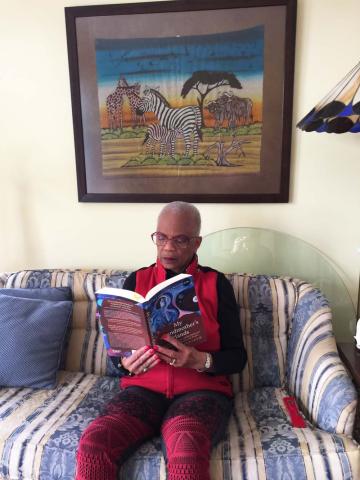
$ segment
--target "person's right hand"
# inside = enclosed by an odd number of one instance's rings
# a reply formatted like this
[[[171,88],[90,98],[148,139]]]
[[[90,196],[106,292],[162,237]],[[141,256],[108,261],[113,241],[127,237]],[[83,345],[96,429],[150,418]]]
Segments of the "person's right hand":
[[[131,374],[143,374],[156,365],[161,361],[157,354],[155,350],[149,346],[145,346],[135,351],[131,356],[124,358],[123,357],[121,362],[124,368],[128,370]]]

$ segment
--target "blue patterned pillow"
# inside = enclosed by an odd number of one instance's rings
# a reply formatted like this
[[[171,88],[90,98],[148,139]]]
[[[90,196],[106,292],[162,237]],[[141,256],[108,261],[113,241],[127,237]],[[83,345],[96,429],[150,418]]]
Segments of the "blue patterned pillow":
[[[45,288],[0,288],[0,295],[6,295],[16,297],[28,298],[48,300],[57,301],[63,301],[67,300],[72,301],[72,293],[71,288],[67,287],[49,287]]]
[[[0,386],[11,387],[52,388],[56,387],[56,379],[67,329],[71,315],[72,308],[71,293],[70,289],[44,288],[37,289],[0,289]]]

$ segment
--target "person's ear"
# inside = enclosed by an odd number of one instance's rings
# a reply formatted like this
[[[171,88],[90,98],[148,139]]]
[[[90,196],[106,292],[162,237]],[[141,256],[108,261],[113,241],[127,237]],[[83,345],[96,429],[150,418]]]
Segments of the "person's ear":
[[[195,241],[196,251],[199,248],[202,242],[202,237],[200,236],[196,238]]]

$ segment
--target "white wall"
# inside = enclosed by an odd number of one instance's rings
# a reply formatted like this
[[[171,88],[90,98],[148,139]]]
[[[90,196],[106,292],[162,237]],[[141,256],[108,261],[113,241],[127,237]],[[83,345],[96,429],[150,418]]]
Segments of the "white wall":
[[[154,230],[156,216],[162,204],[78,204],[64,13],[64,7],[84,4],[115,3],[110,1],[14,0],[1,3],[0,30],[0,175],[1,207],[0,271],[45,267],[107,267],[134,268],[152,262],[154,251],[147,235]],[[291,201],[287,204],[200,204],[205,234],[221,229],[238,226],[268,227],[297,236],[313,244],[334,260],[344,273],[344,279],[355,303],[360,263],[358,249],[360,245],[360,135],[353,134],[333,135],[301,132],[293,127],[291,181]],[[360,13],[360,0],[298,0],[298,13],[294,107],[294,126],[359,60],[359,46],[357,41]]]

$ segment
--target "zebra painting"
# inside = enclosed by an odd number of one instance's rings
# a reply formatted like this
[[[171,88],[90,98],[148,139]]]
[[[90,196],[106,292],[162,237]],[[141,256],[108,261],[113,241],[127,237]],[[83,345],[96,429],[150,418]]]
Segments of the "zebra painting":
[[[175,145],[176,139],[182,135],[182,130],[179,128],[169,130],[164,126],[160,124],[153,124],[148,127],[148,129],[143,143],[146,147],[147,154],[154,154],[156,144],[159,143],[160,145],[160,153],[161,158],[164,154],[168,154],[172,157],[174,157],[175,149]]]
[[[148,87],[144,89],[144,94],[138,106],[137,111],[139,115],[148,112],[153,112],[157,117],[160,124],[168,130],[181,130],[185,145],[185,156],[189,157],[191,146],[193,150],[193,154],[197,154],[199,139],[202,140],[201,128],[201,112],[199,106],[189,106],[177,108],[172,108],[164,96],[157,90]]]

